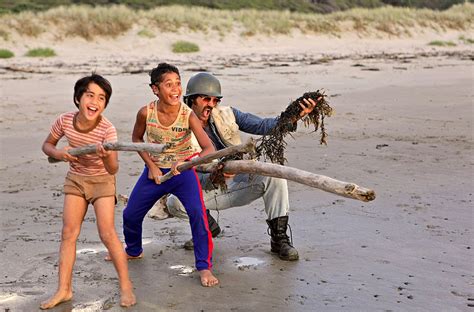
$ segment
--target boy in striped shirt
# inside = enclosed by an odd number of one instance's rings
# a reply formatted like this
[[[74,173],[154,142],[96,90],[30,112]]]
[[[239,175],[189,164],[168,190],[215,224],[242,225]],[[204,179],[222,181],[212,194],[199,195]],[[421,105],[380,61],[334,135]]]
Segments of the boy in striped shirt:
[[[108,250],[118,274],[121,294],[120,305],[126,307],[133,305],[136,301],[128,271],[127,258],[115,230],[114,219],[115,195],[115,175],[119,168],[117,152],[113,151],[106,151],[101,143],[117,141],[117,132],[112,123],[102,115],[113,92],[110,83],[100,75],[93,74],[78,80],[75,85],[73,99],[78,111],[61,114],[55,121],[42,147],[43,152],[49,156],[69,163],[69,170],[65,179],[64,190],[63,224],[59,260],[59,275],[58,288],[55,294],[40,305],[40,309],[49,309],[63,302],[71,300],[73,296],[72,285],[72,271],[76,255],[76,243],[89,203],[94,206],[100,238]],[[68,149],[79,147],[88,144],[96,144],[96,153],[76,157],[69,154]],[[57,149],[57,143],[65,135],[69,145],[61,149]]]

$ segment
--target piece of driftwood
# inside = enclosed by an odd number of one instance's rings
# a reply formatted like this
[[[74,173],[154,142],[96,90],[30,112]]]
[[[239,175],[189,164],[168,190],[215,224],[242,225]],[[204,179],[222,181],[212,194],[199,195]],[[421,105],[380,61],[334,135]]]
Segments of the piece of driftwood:
[[[154,153],[160,153],[166,148],[166,144],[139,143],[119,142],[112,143],[104,143],[103,145],[105,150],[124,151],[142,151]],[[96,145],[91,144],[76,148],[68,150],[69,155],[78,156],[86,154],[96,153]],[[61,160],[56,159],[52,157],[48,157],[48,161],[51,163],[61,162]]]
[[[303,184],[345,197],[360,200],[366,202],[374,200],[376,196],[374,190],[362,187],[352,183],[341,181],[325,176],[298,169],[291,167],[268,163],[248,160],[237,160],[224,162],[223,172],[232,174],[243,173],[248,173],[274,177],[281,178]],[[204,172],[213,172],[216,168],[218,164],[205,164],[197,167],[196,170]]]
[[[24,68],[13,66],[1,66],[0,68],[4,69],[8,71],[18,72],[27,73],[32,73],[49,74],[53,72],[49,71],[45,71],[32,68]]]
[[[178,171],[182,172],[196,166],[203,164],[209,163],[216,159],[222,158],[223,157],[240,153],[255,153],[255,139],[249,138],[245,143],[238,145],[228,147],[207,155],[193,159],[182,164],[177,167]],[[171,171],[160,177],[160,184],[170,179],[173,175]]]

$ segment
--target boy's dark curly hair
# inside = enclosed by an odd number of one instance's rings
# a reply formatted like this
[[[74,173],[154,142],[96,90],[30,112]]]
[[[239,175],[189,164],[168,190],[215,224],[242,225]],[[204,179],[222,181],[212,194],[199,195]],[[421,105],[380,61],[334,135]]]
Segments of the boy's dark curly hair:
[[[149,74],[150,76],[151,81],[150,86],[158,84],[162,81],[164,73],[165,74],[171,72],[172,72],[176,73],[180,78],[180,74],[178,69],[176,66],[166,63],[159,63],[157,67],[153,68]]]

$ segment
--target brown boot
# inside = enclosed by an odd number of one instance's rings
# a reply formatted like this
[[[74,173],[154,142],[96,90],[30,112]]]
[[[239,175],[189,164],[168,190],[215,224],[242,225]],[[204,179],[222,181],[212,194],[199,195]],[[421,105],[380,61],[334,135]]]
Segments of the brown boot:
[[[266,220],[270,230],[271,240],[271,251],[278,254],[280,259],[287,261],[294,261],[299,259],[299,255],[297,250],[293,246],[286,232],[288,225],[288,216],[284,216],[282,217],[278,217],[271,220]]]

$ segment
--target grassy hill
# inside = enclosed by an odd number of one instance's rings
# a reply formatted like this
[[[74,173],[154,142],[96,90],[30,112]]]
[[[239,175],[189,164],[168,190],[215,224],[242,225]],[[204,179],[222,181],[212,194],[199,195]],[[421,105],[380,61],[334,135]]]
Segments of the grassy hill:
[[[443,11],[424,9],[400,8],[387,6],[371,9],[358,8],[326,14],[305,13],[284,11],[247,9],[235,10],[219,10],[202,7],[195,7],[191,10],[183,5],[161,6],[147,10],[136,10],[124,5],[100,6],[94,7],[82,5],[60,6],[44,11],[26,11],[18,13],[0,15],[0,37],[6,40],[16,37],[39,37],[45,34],[49,34],[59,40],[70,37],[79,37],[89,40],[99,37],[117,37],[126,33],[133,29],[137,29],[137,36],[152,37],[159,33],[184,31],[188,32],[217,33],[221,38],[230,33],[236,33],[242,36],[267,35],[286,35],[296,32],[308,34],[326,34],[337,35],[346,32],[355,32],[360,35],[369,34],[379,34],[393,36],[410,36],[412,32],[423,29],[443,32],[449,30],[470,31],[474,24],[474,4],[464,3]]]
[[[427,8],[441,10],[445,10],[456,4],[467,2],[474,2],[474,0],[368,0],[294,0],[290,1],[276,0],[0,0],[0,13],[15,13],[23,11],[42,11],[62,5],[74,5],[85,4],[95,6],[123,4],[130,8],[147,10],[166,5],[200,6],[213,9],[234,10],[245,9],[268,10],[288,10],[292,12],[315,13],[329,13],[358,7],[365,8],[374,8],[386,5],[410,7],[413,8]]]

